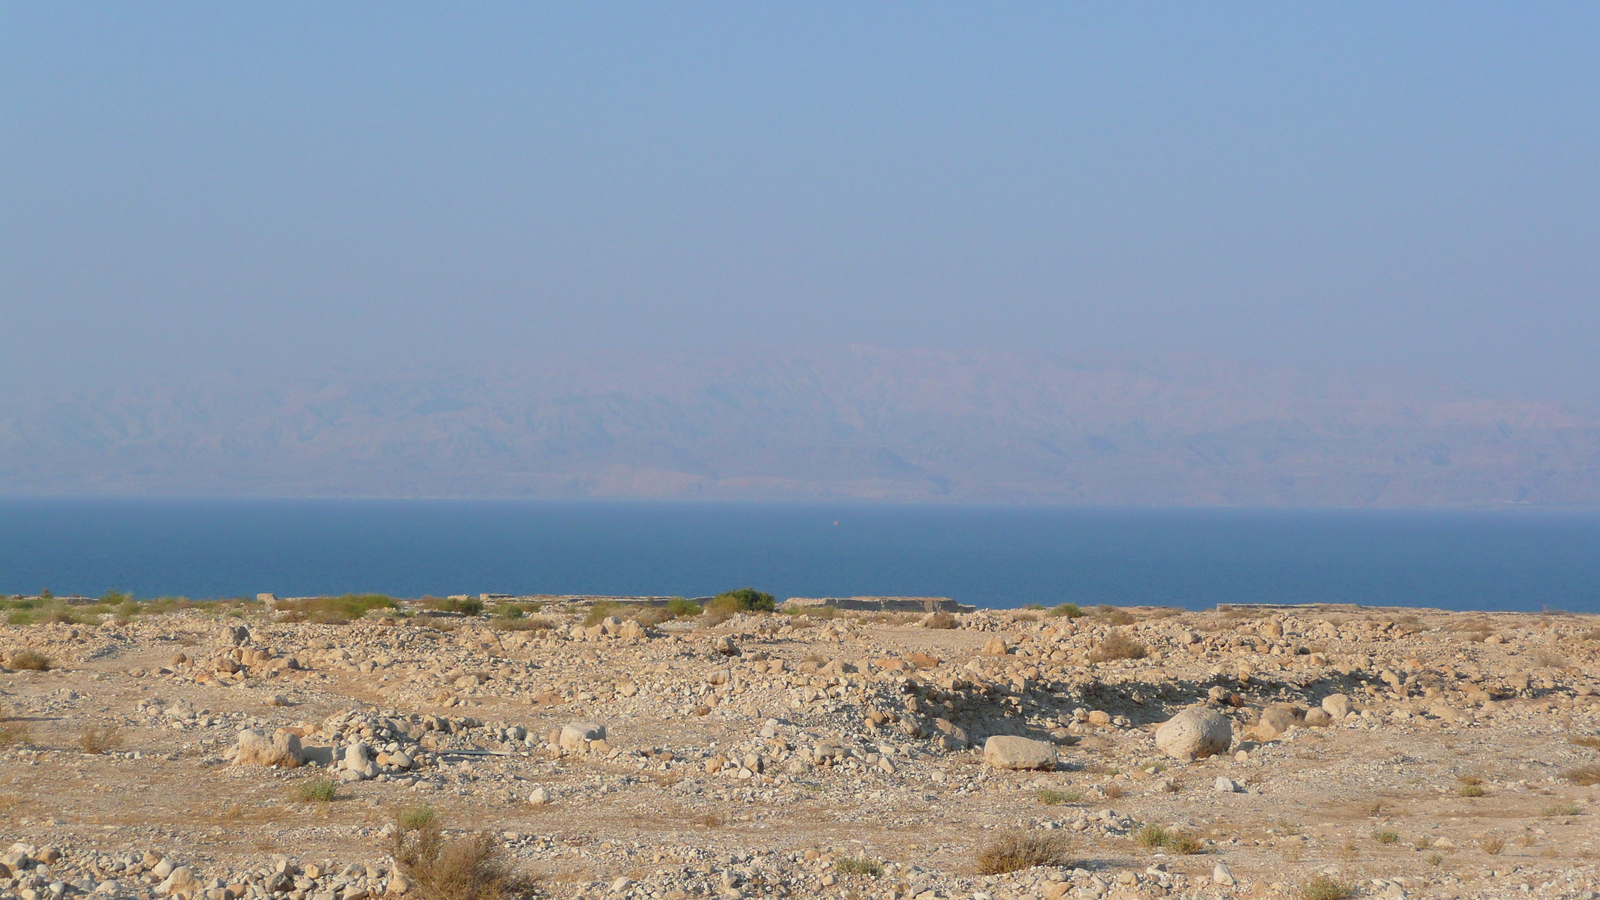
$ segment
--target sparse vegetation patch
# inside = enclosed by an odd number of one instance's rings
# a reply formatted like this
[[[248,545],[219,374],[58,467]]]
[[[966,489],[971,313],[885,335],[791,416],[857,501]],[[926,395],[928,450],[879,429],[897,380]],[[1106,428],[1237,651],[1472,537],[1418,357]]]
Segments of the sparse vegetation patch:
[[[1067,845],[1065,837],[1056,833],[1045,832],[1007,831],[982,844],[976,854],[976,866],[980,874],[989,875],[1006,873],[1039,866],[1065,865],[1067,861]]]

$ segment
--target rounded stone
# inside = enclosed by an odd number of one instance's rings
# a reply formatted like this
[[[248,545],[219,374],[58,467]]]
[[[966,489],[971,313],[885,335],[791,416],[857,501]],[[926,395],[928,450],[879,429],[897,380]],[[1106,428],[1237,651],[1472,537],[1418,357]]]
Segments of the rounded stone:
[[[1183,710],[1158,728],[1155,735],[1156,746],[1162,752],[1172,757],[1182,759],[1196,759],[1208,757],[1227,750],[1232,740],[1232,726],[1228,718],[1215,710],[1197,706]]]

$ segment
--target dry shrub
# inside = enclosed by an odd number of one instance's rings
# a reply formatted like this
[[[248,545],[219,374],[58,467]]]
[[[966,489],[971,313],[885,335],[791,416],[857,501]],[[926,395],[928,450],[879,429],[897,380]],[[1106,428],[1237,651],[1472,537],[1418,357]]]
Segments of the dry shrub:
[[[1093,648],[1088,655],[1089,662],[1100,663],[1116,660],[1144,659],[1148,651],[1146,646],[1130,637],[1122,630],[1113,630]]]
[[[1550,668],[1563,669],[1567,667],[1568,663],[1566,659],[1558,654],[1548,650],[1540,650],[1534,654],[1533,660],[1538,667],[1545,667]]]
[[[1204,852],[1204,843],[1199,837],[1187,832],[1180,831],[1169,833],[1164,844],[1165,848],[1173,852],[1186,855],[1194,855]]]
[[[1135,621],[1135,616],[1123,609],[1108,605],[1096,606],[1093,614],[1098,618],[1110,624],[1117,626],[1132,625]]]
[[[699,618],[704,626],[713,627],[721,624],[732,618],[736,612],[727,604],[712,603],[707,605]]]
[[[862,623],[894,626],[903,626],[917,621],[918,617],[915,613],[877,612],[867,614],[859,619]]]
[[[481,832],[450,839],[445,836],[440,820],[432,808],[425,805],[404,811],[396,817],[391,852],[401,870],[413,883],[423,900],[500,900],[510,895],[516,886],[499,842],[493,834]]]
[[[554,623],[547,618],[540,616],[533,616],[524,618],[496,618],[491,625],[494,630],[512,632],[542,631],[554,628]]]
[[[642,626],[653,627],[675,619],[676,615],[664,607],[649,606],[640,609],[629,617]]]
[[[1497,856],[1505,849],[1505,841],[1501,837],[1487,835],[1480,838],[1478,842],[1481,849],[1486,853],[1492,856]]]
[[[987,875],[1001,874],[1039,866],[1058,866],[1067,864],[1065,836],[1055,833],[1037,833],[1021,831],[1009,831],[1001,834],[980,847],[976,855],[976,865],[980,874]]]
[[[28,743],[30,736],[27,725],[23,722],[10,720],[4,708],[0,706],[0,749]]]
[[[932,614],[923,622],[923,627],[931,629],[949,630],[956,629],[959,623],[954,615],[945,611],[940,611]]]
[[[1568,769],[1561,773],[1562,777],[1580,786],[1591,786],[1600,784],[1600,765],[1589,764]]]
[[[1600,736],[1588,735],[1582,735],[1569,739],[1571,744],[1592,749],[1600,749]]]
[[[394,599],[382,594],[347,594],[342,596],[306,598],[290,601],[280,600],[274,608],[280,610],[284,621],[295,622],[310,622],[316,624],[347,624],[352,620],[364,618],[370,611],[377,609],[395,609],[399,606]]]
[[[1301,886],[1300,894],[1304,900],[1348,900],[1356,894],[1354,888],[1347,884],[1333,879],[1323,874],[1319,874]]]
[[[1115,783],[1111,783],[1102,788],[1102,793],[1105,798],[1111,800],[1120,799],[1123,795],[1124,791],[1121,785]]]
[[[1594,628],[1578,636],[1578,639],[1586,641],[1600,641],[1600,628]]]
[[[691,824],[697,825],[708,828],[717,828],[722,827],[725,823],[724,819],[714,812],[708,812],[694,817],[690,820]]]
[[[108,724],[101,726],[91,726],[86,728],[79,734],[78,741],[79,746],[85,753],[97,755],[120,748],[124,742],[120,730],[114,725]]]
[[[36,651],[29,649],[25,649],[13,653],[8,662],[9,667],[16,670],[45,671],[51,669],[53,665],[52,661],[46,656]]]

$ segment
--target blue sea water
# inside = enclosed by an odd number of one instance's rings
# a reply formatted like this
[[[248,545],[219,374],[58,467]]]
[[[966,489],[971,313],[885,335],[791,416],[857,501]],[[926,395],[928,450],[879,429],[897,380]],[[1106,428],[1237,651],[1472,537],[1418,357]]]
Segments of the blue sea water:
[[[374,591],[409,597],[477,592],[702,595],[747,585],[782,596],[937,595],[988,608],[1069,602],[1207,607],[1226,602],[1339,602],[1452,608],[1600,612],[1600,513],[1537,511],[1279,511],[1216,509],[1085,509],[906,505],[429,501],[108,500],[0,499],[0,592],[100,595],[108,590],[205,598],[272,592],[289,595]]]

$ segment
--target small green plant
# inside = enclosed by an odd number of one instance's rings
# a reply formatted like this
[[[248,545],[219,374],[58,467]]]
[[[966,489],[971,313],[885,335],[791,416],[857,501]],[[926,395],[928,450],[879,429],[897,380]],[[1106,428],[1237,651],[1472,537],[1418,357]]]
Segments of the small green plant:
[[[1168,829],[1153,822],[1142,827],[1135,835],[1135,841],[1141,847],[1147,849],[1163,849],[1183,855],[1194,855],[1204,852],[1204,842],[1194,835],[1184,831]]]
[[[1169,832],[1163,827],[1153,823],[1145,824],[1136,834],[1134,839],[1139,846],[1146,849],[1154,849],[1163,847],[1169,838]]]
[[[1066,864],[1066,838],[1058,833],[1041,833],[1022,831],[1007,831],[984,843],[977,851],[975,861],[978,872],[984,875],[1001,874],[1039,866],[1057,866]]]
[[[1457,791],[1458,795],[1465,798],[1479,798],[1485,796],[1487,792],[1483,786],[1483,779],[1476,775],[1469,774],[1456,777],[1460,785]]]
[[[29,648],[15,652],[10,658],[7,665],[12,669],[34,671],[46,671],[52,668],[52,661],[46,656]]]
[[[879,863],[862,857],[840,857],[834,860],[834,869],[841,874],[862,876],[877,878],[883,874],[883,868]]]
[[[1047,613],[1047,618],[1056,618],[1063,617],[1071,619],[1082,617],[1085,613],[1076,603],[1063,603],[1050,609]]]
[[[1057,790],[1049,788],[1038,788],[1035,793],[1035,797],[1041,804],[1049,806],[1065,804],[1074,804],[1082,801],[1083,797],[1082,792],[1074,790]]]
[[[442,829],[438,816],[431,805],[425,803],[420,805],[403,808],[396,816],[395,823],[399,830],[414,832]]]
[[[1555,804],[1545,809],[1544,815],[1554,817],[1568,817],[1581,815],[1583,811],[1581,806],[1575,803],[1569,801]]]
[[[323,778],[317,778],[306,781],[302,781],[294,785],[292,795],[294,802],[303,803],[309,803],[313,802],[326,803],[335,801],[337,793],[337,782],[331,779]]]
[[[1335,880],[1324,874],[1319,874],[1302,885],[1300,891],[1303,900],[1347,900],[1354,896],[1355,891],[1351,885]]]
[[[1400,835],[1397,831],[1385,829],[1372,831],[1371,836],[1374,841],[1380,844],[1389,845],[1397,843],[1400,839]]]
[[[1425,861],[1430,865],[1435,866],[1441,865],[1445,858],[1440,854],[1434,851],[1434,853],[1430,853],[1425,857]]]

